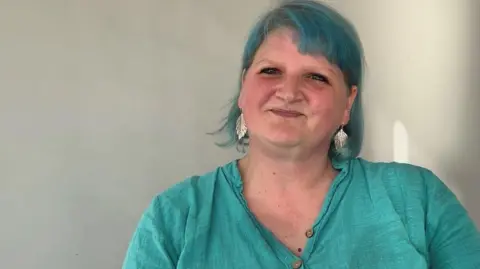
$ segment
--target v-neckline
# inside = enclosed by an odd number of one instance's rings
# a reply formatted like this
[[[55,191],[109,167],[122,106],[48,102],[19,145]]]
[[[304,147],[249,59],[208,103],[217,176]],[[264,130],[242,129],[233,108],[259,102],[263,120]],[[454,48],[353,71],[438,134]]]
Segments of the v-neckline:
[[[314,250],[317,244],[319,236],[317,235],[312,237],[307,240],[306,244],[302,249],[302,253],[298,256],[294,253],[277,238],[274,233],[262,224],[253,213],[248,206],[247,202],[243,193],[244,187],[238,164],[239,160],[232,162],[233,168],[233,175],[232,182],[235,187],[236,194],[241,204],[263,238],[272,249],[280,260],[282,260],[287,266],[291,265],[292,261],[300,259],[304,260],[308,260]],[[329,188],[324,201],[320,210],[311,229],[315,231],[314,234],[318,234],[325,224],[329,216],[335,209],[339,203],[346,189],[347,188],[339,188],[339,186],[349,184],[340,184],[345,182],[345,179],[349,179],[350,161],[334,162],[333,160],[332,165],[338,172]]]

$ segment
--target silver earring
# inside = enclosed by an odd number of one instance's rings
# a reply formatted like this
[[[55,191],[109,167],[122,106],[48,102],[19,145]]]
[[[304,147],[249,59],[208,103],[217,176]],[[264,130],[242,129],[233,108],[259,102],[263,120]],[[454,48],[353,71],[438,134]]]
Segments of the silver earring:
[[[237,118],[236,125],[236,132],[238,140],[240,140],[245,137],[245,136],[247,132],[247,127],[246,127],[243,115],[243,113],[241,113],[241,115]]]
[[[345,146],[348,139],[348,135],[344,132],[343,128],[343,124],[339,130],[334,137],[334,141],[335,149],[338,150],[342,149]]]

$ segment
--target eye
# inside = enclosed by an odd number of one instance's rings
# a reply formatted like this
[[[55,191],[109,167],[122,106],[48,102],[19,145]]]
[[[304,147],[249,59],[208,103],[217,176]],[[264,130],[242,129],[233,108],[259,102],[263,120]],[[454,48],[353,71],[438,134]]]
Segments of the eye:
[[[261,74],[272,75],[277,75],[281,73],[279,69],[275,68],[268,67],[266,68],[261,69],[259,73]]]
[[[307,78],[317,81],[322,82],[329,84],[330,84],[330,83],[327,77],[323,75],[314,73],[312,73],[307,75]]]

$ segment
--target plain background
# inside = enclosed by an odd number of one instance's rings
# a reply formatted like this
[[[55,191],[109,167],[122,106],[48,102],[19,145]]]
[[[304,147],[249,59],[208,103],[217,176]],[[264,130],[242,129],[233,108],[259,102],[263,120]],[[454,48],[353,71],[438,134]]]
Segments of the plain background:
[[[120,268],[129,239],[142,212],[155,194],[192,174],[200,174],[239,156],[234,149],[226,150],[214,146],[215,138],[204,134],[216,129],[227,111],[226,106],[236,90],[242,47],[248,30],[255,20],[274,1],[248,0],[135,0],[43,0],[0,0],[0,268],[47,268],[51,269]],[[364,43],[368,65],[365,87],[366,138],[363,156],[374,161],[402,161],[421,165],[433,170],[454,190],[476,221],[480,224],[480,181],[477,168],[480,164],[480,84],[479,33],[480,1],[474,0],[361,0],[329,1],[354,22]]]

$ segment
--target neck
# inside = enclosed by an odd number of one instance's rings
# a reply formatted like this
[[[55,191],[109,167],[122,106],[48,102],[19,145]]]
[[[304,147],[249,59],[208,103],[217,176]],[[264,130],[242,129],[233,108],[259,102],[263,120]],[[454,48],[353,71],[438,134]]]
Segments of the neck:
[[[249,186],[262,186],[262,188],[268,188],[272,190],[277,188],[282,189],[297,190],[301,191],[314,190],[318,187],[323,188],[328,185],[329,186],[336,173],[328,157],[328,148],[323,150],[320,148],[308,151],[304,151],[292,149],[284,149],[285,153],[273,152],[261,148],[260,145],[250,144],[249,153],[240,161],[240,165],[242,172],[242,176]]]

